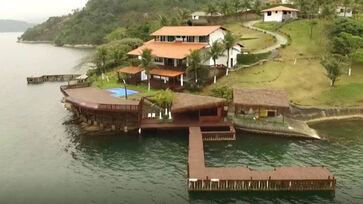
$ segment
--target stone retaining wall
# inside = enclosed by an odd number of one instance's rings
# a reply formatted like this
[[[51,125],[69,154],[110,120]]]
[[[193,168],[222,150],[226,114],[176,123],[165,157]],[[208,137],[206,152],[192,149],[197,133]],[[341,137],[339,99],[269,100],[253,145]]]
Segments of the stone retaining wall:
[[[328,118],[332,117],[351,116],[363,115],[363,107],[357,107],[343,108],[339,107],[333,108],[335,107],[328,108],[308,107],[302,107],[295,105],[291,105],[291,112],[289,115],[289,117],[300,120],[308,121],[311,120]]]

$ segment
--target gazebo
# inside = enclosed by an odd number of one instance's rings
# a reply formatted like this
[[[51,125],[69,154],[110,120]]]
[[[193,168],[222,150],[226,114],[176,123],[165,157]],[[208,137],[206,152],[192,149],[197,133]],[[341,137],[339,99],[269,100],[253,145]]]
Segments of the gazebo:
[[[120,74],[124,74],[126,77],[125,81],[129,84],[133,84],[136,85],[140,83],[141,81],[141,74],[144,70],[145,69],[141,67],[131,66],[130,67],[126,67],[119,69],[118,74],[118,78],[120,82],[121,78]]]
[[[243,114],[244,115],[254,115],[259,118],[270,117],[274,117],[280,115],[284,115],[290,111],[290,105],[287,96],[286,92],[284,90],[276,89],[260,89],[242,88],[238,88],[233,90],[233,103],[235,111],[235,115]]]

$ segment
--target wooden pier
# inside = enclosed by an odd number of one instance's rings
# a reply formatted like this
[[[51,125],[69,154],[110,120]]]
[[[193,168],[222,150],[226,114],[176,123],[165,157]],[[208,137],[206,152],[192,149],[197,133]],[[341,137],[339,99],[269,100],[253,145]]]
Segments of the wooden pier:
[[[79,78],[83,75],[79,74],[61,74],[57,75],[49,75],[35,76],[27,77],[27,83],[30,84],[38,84],[46,82],[64,82],[74,80],[83,80]]]
[[[188,175],[187,186],[189,191],[331,191],[335,190],[336,180],[330,171],[324,167],[280,167],[270,171],[256,171],[246,167],[230,168],[221,168],[205,167],[204,151],[203,144],[204,137],[200,127],[189,127],[189,144],[188,167]]]

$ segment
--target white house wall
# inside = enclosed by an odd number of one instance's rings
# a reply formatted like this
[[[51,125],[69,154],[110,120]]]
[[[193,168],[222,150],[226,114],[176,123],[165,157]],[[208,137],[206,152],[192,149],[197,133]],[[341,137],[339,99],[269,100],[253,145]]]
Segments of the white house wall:
[[[233,59],[233,65],[236,65],[237,63],[237,55],[241,53],[242,50],[240,46],[237,45],[233,48],[235,49],[230,50],[229,67],[231,67],[231,59]],[[216,61],[217,66],[218,65],[222,65],[227,66],[227,49],[224,53],[224,56],[219,57]],[[210,59],[204,62],[203,65],[214,66],[214,63],[212,58],[210,58]]]
[[[297,17],[297,12],[293,11],[290,14],[287,10],[287,14],[283,14],[283,11],[277,11],[277,14],[276,11],[272,11],[271,14],[271,16],[268,16],[268,12],[264,12],[264,22],[282,22],[284,20],[292,19],[296,19]]]
[[[214,43],[213,42],[217,40],[221,41],[223,40],[226,33],[227,33],[226,31],[222,29],[219,29],[215,31],[209,35],[209,43],[210,45]]]
[[[344,13],[345,7],[339,6],[338,6],[336,10],[337,14],[337,16],[342,17],[351,17],[353,16],[352,11],[350,8],[347,8],[344,16]]]
[[[264,15],[264,22],[282,22],[282,11],[277,11],[277,13],[274,11],[272,11],[271,14],[271,16],[268,16],[268,12],[265,12]]]

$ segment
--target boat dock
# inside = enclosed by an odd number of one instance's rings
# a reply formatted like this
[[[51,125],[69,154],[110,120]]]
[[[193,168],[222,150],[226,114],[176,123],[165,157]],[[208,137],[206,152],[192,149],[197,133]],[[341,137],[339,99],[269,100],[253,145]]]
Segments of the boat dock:
[[[200,127],[189,127],[189,142],[187,187],[189,191],[335,191],[336,180],[331,172],[326,167],[280,167],[270,171],[256,171],[246,167],[230,168],[224,168],[205,167],[204,149],[203,144],[204,137]]]
[[[65,82],[75,80],[85,81],[87,78],[87,76],[86,75],[76,74],[57,74],[55,75],[49,75],[35,76],[27,77],[27,83],[30,84],[38,84],[46,82]]]

